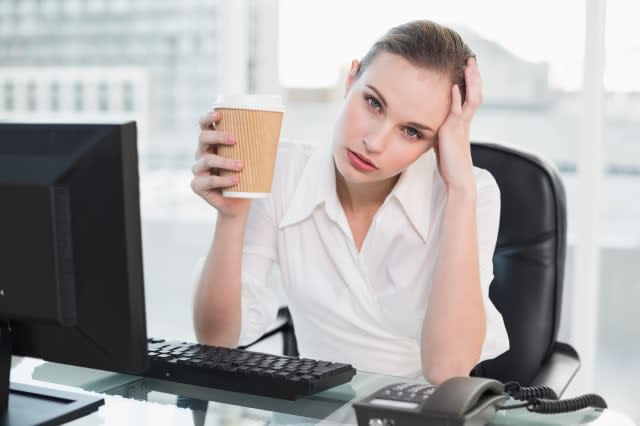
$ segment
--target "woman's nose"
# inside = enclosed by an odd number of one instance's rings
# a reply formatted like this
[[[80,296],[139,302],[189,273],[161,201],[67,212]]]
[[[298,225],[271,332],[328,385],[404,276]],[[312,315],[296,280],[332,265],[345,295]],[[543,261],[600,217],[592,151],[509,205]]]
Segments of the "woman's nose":
[[[383,126],[379,126],[378,128],[371,131],[363,138],[363,144],[365,148],[368,152],[382,152],[386,146],[387,140],[390,135],[388,130]]]

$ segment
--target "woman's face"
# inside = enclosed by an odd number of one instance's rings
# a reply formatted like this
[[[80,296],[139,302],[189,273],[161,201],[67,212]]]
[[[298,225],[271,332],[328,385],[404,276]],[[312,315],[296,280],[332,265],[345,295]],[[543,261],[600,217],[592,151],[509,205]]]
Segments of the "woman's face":
[[[348,183],[364,183],[384,181],[394,177],[403,171],[413,162],[435,144],[437,131],[447,118],[450,108],[452,84],[445,74],[415,66],[399,55],[383,52],[378,54],[361,75],[355,78],[358,64],[354,60],[346,84],[346,98],[335,125],[333,139],[333,155],[337,169]]]

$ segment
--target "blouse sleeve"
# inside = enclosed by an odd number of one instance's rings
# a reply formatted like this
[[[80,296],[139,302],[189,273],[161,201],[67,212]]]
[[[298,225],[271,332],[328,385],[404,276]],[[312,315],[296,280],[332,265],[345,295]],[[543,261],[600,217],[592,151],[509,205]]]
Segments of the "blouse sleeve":
[[[257,199],[252,202],[245,234],[242,263],[241,329],[238,345],[246,345],[259,338],[276,319],[279,303],[278,292],[274,280],[270,279],[269,275],[277,261],[277,228],[274,218],[271,200],[267,199]]]
[[[500,216],[500,192],[494,178],[488,171],[481,169],[475,169],[477,182],[477,217],[478,251],[480,266],[480,274],[486,317],[486,332],[480,358],[480,362],[496,357],[509,349],[509,340],[502,316],[489,297],[489,288],[494,277],[493,272],[493,256],[497,240]]]

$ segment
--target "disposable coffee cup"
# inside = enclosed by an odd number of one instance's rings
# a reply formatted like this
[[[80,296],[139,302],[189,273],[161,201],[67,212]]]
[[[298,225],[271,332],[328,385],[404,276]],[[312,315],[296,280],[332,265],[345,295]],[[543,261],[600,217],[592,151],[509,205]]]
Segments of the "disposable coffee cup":
[[[239,198],[267,198],[271,192],[272,182],[284,111],[284,107],[280,96],[262,95],[226,95],[218,97],[213,108],[222,114],[222,118],[216,125],[217,130],[234,133],[237,142],[233,145],[218,145],[217,152],[220,156],[242,161],[244,165],[243,171],[220,170],[220,176],[239,175],[240,179],[239,183],[233,186],[225,188],[222,192],[223,196]]]

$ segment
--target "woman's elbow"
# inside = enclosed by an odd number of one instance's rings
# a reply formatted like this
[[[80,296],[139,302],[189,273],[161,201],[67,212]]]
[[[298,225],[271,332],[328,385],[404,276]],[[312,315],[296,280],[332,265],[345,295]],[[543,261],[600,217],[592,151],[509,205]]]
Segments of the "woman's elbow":
[[[472,360],[451,360],[451,359],[446,362],[439,362],[423,363],[423,374],[425,379],[431,384],[438,385],[449,379],[454,377],[469,376],[469,374],[477,362]]]
[[[198,343],[206,345],[222,347],[233,348],[238,347],[238,335],[234,333],[221,333],[207,332],[200,330],[201,331],[195,330],[196,339]]]
[[[431,384],[438,385],[446,381],[451,378],[461,376],[465,376],[469,374],[462,374],[460,371],[448,370],[437,368],[429,370],[424,370],[424,374],[425,380]]]
[[[208,321],[202,318],[194,317],[194,332],[198,343],[215,346],[233,348],[237,346],[240,335],[239,327],[235,327],[231,324],[217,325],[217,323],[213,321]]]

